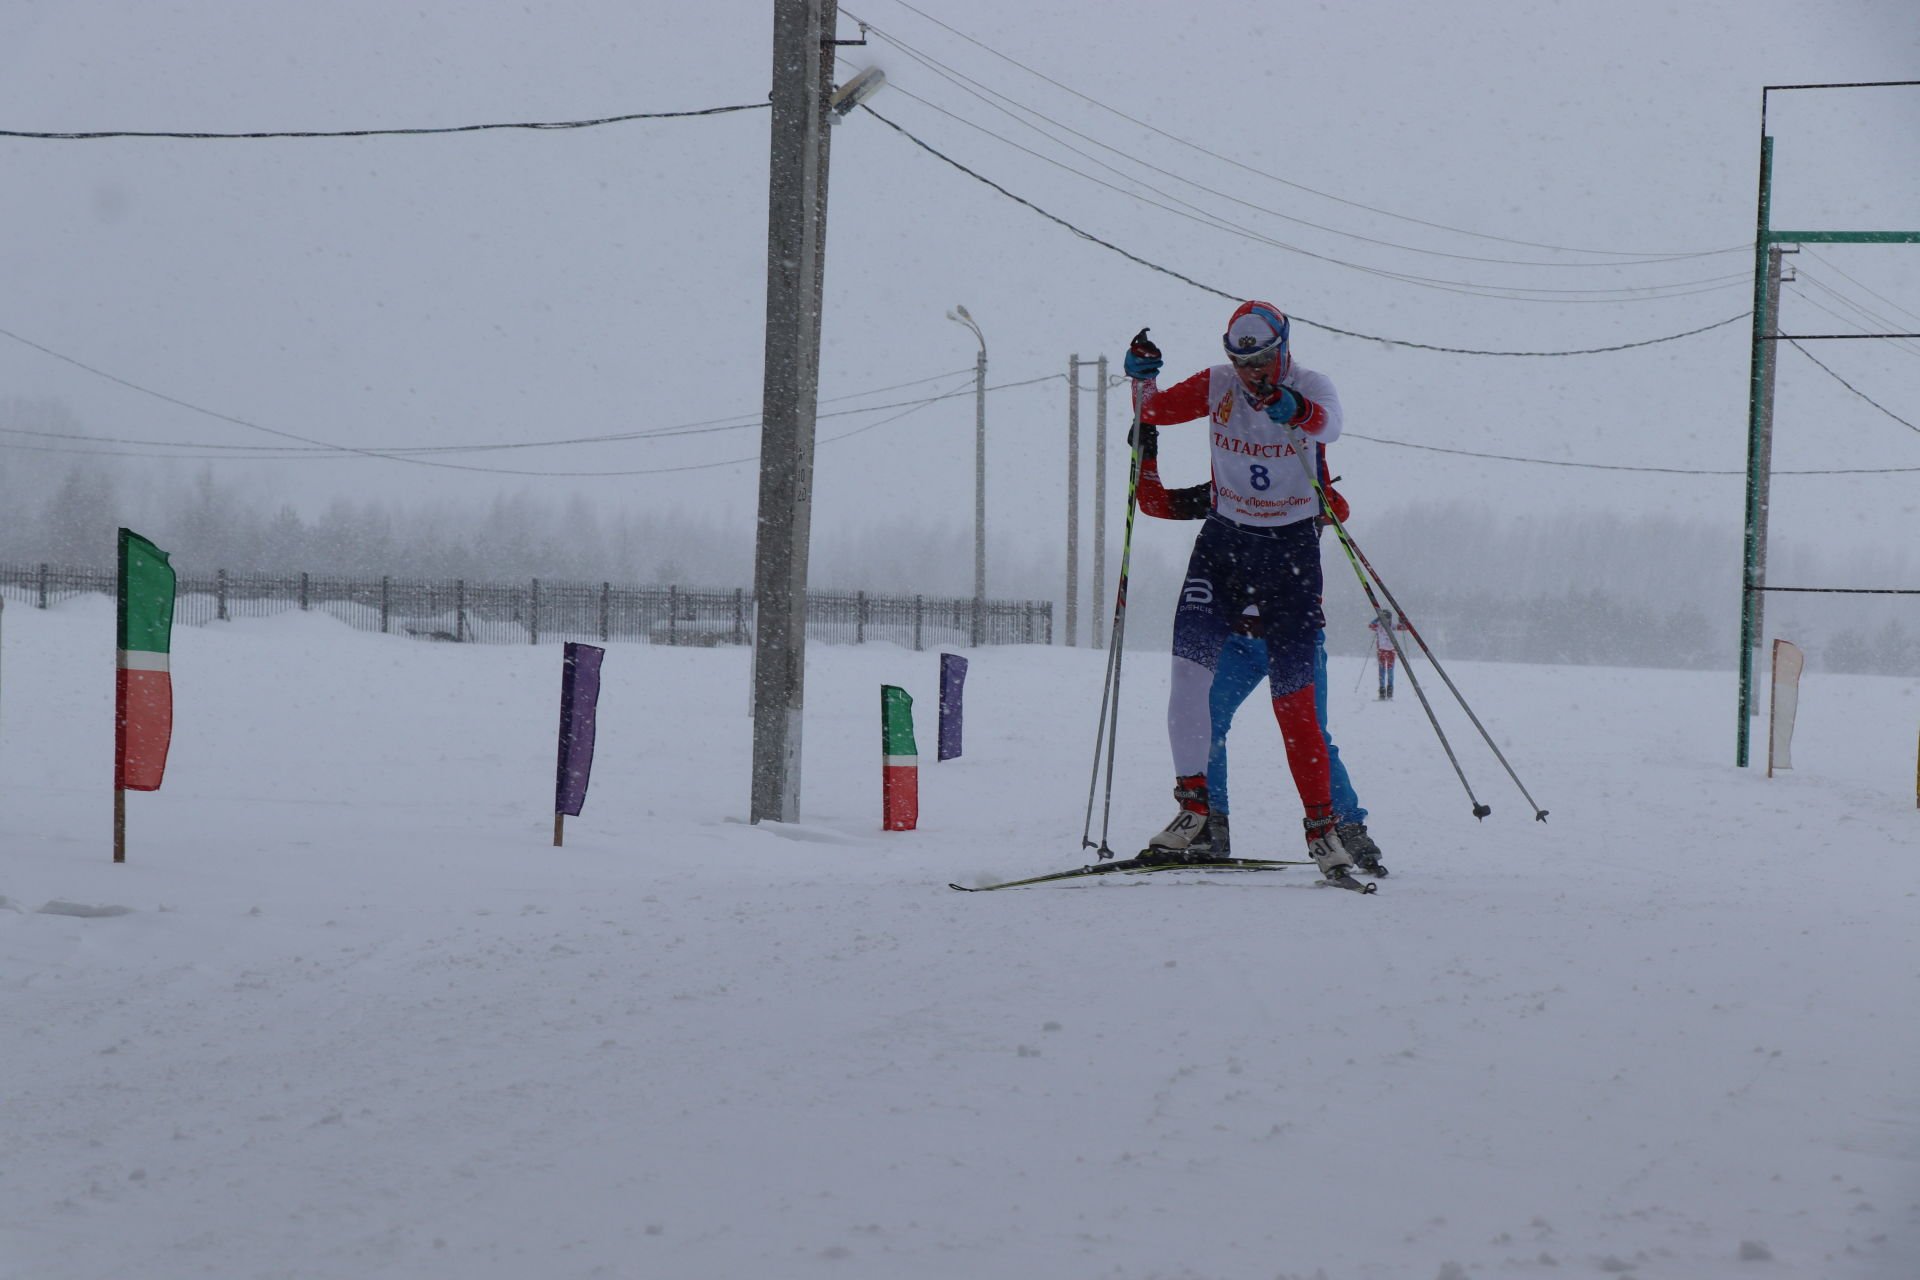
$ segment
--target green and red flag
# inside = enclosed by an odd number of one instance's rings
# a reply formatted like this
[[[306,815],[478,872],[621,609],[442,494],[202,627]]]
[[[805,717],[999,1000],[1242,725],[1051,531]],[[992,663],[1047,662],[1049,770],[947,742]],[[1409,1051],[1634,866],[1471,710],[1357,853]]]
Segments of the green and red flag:
[[[118,578],[115,785],[117,789],[151,791],[161,787],[172,728],[172,696],[169,661],[176,578],[165,551],[126,528],[119,529]]]
[[[918,815],[918,760],[913,725],[911,696],[899,686],[883,685],[881,692],[883,771],[883,829],[892,831],[916,829]]]

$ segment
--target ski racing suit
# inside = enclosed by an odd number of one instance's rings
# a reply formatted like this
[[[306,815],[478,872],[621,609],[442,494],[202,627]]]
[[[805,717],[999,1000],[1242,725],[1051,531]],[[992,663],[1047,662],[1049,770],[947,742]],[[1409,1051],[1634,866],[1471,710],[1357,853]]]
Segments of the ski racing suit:
[[[1227,736],[1238,708],[1267,675],[1268,659],[1258,614],[1251,606],[1233,625],[1221,648],[1209,694],[1210,744],[1206,771],[1210,811],[1224,816],[1229,812]],[[1144,515],[1173,520],[1205,519],[1212,503],[1209,483],[1168,490],[1158,472],[1155,428],[1144,425],[1140,469],[1136,486],[1137,507]],[[1331,798],[1336,818],[1342,823],[1365,823],[1369,812],[1361,805],[1327,722],[1327,662],[1323,631],[1315,633],[1315,714],[1327,749]],[[1344,522],[1348,515],[1346,503],[1330,485],[1323,448],[1316,448],[1319,476],[1335,516]]]
[[[1210,694],[1222,647],[1240,615],[1251,604],[1262,617],[1270,692],[1296,789],[1308,817],[1331,815],[1329,759],[1314,699],[1315,639],[1325,626],[1320,603],[1322,579],[1315,519],[1320,509],[1312,469],[1317,459],[1311,446],[1337,440],[1343,417],[1332,380],[1289,361],[1278,385],[1292,389],[1303,405],[1290,423],[1274,422],[1231,364],[1216,365],[1161,391],[1155,378],[1137,379],[1134,388],[1136,413],[1144,425],[1163,426],[1205,418],[1209,424],[1212,466],[1212,505],[1193,548],[1175,616],[1168,729],[1175,776],[1205,774],[1211,741]]]

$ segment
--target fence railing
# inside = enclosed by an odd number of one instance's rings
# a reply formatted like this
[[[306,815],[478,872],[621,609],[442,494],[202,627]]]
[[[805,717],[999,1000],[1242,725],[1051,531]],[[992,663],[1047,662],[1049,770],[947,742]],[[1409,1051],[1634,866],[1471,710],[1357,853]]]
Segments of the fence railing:
[[[298,609],[324,612],[356,628],[447,642],[480,643],[538,643],[544,639],[636,640],[659,644],[703,646],[750,644],[753,636],[753,597],[743,589],[708,589],[535,579],[516,584],[390,578],[372,580],[308,575],[280,576],[232,575],[221,569],[210,575],[178,574],[174,621],[187,626]],[[891,642],[916,649],[968,645],[977,630],[972,598],[876,595],[864,592],[810,591],[807,596],[807,635],[825,643]],[[115,594],[117,578],[112,570],[0,564],[0,595],[41,607],[79,594]],[[1053,602],[988,600],[980,607],[977,629],[981,644],[1052,644]]]

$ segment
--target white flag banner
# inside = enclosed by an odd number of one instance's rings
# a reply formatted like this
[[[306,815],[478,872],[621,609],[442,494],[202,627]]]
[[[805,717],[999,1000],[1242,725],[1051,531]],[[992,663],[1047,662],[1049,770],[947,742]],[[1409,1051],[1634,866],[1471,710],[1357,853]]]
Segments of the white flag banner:
[[[1776,639],[1773,643],[1773,663],[1768,764],[1768,777],[1772,776],[1775,770],[1792,768],[1791,745],[1797,708],[1798,686],[1804,663],[1803,651],[1792,642]]]

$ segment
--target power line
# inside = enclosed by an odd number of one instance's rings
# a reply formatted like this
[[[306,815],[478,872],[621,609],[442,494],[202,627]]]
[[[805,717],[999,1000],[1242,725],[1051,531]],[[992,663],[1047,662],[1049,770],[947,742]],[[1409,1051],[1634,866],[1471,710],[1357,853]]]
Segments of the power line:
[[[1697,255],[1665,255],[1611,262],[1545,262],[1449,252],[1381,239],[1302,218],[1234,195],[1146,161],[1129,150],[1101,141],[1009,96],[991,88],[871,24],[865,24],[868,31],[987,106],[1117,176],[1137,183],[1135,178],[1068,144],[1016,113],[1015,108],[1077,138],[1120,156],[1143,168],[1229,202],[1312,229],[1395,250],[1464,261],[1528,267],[1608,269],[1638,265],[1661,264]],[[1141,183],[1145,188],[1209,217],[1213,215],[1160,189]],[[905,95],[965,124],[972,123],[902,89]],[[1637,290],[1623,288],[1574,292],[1628,292]],[[990,130],[982,130],[1010,145],[1018,145]],[[1744,273],[1726,279],[1744,279]],[[1328,258],[1340,265],[1357,266]],[[1279,246],[1305,252],[1287,244]],[[1505,286],[1484,285],[1489,289]]]
[[[761,425],[757,414],[742,422],[719,419],[647,431],[534,442],[407,447],[373,450],[321,441],[222,413],[138,384],[0,328],[0,335],[123,387],[204,416],[301,443],[305,448],[207,444],[175,444],[15,428],[0,428],[0,433],[167,448],[193,448],[250,452],[206,455],[71,448],[0,442],[0,447],[26,451],[184,460],[281,461],[357,456],[490,474],[536,477],[618,477],[698,470],[756,460],[758,456],[677,467],[605,471],[542,471],[454,464],[415,456],[423,453],[462,452],[620,442],[757,427]],[[819,441],[829,444],[885,425],[933,404],[974,395],[974,388],[968,387],[914,400],[833,411],[817,417],[830,418],[903,409],[901,414]],[[961,369],[831,398],[822,403],[836,403],[973,372]],[[1065,378],[1056,373],[987,387],[988,392],[1016,389]]]
[[[1341,439],[1354,439],[1391,446],[1482,459],[1567,468],[1703,476],[1745,476],[1745,469],[1691,469],[1591,463],[1500,454],[1434,446],[1343,431]],[[1869,475],[1920,472],[1920,466],[1911,467],[1796,470],[1774,470],[1772,475]]]
[[[206,408],[139,384],[90,365],[4,329],[0,329],[0,335],[101,378],[184,409],[249,429],[329,450],[373,458],[389,458],[418,465],[467,471],[488,471],[493,469],[405,456],[394,457],[377,451],[335,444],[264,425]]]
[[[640,120],[699,117],[770,108],[770,103],[762,102],[690,110],[626,114],[597,118],[560,121],[494,123],[439,127],[402,127],[323,131],[265,131],[231,132],[110,130],[102,131],[29,131],[0,129],[0,137],[45,140],[93,140],[114,138],[211,140],[216,139],[306,139],[451,134],[498,130],[568,130],[597,127]]]
[[[1022,145],[915,94],[896,84],[897,93],[957,122],[985,134],[1021,152],[1113,192],[1205,226],[1304,257],[1383,278],[1447,292],[1512,301],[1560,304],[1658,301],[1744,285],[1751,277],[1744,272],[1700,280],[1650,286],[1621,286],[1597,289],[1497,285],[1433,278],[1352,262],[1279,240],[1222,217],[1144,183],[1138,184],[1192,212],[1185,212],[1083,172]],[[1640,294],[1636,297],[1529,297],[1535,294]],[[1067,149],[1131,182],[1139,182],[1072,147]]]
[[[730,418],[712,419],[640,431],[535,441],[402,446],[388,446],[379,450],[380,456],[481,452],[651,440],[759,427],[760,421],[757,413]],[[295,445],[276,447],[191,441],[167,441],[99,436],[90,433],[50,431],[0,426],[0,434],[168,449],[197,449],[245,453],[245,460],[277,459],[294,460],[304,455],[341,456],[339,445]],[[815,415],[821,418],[849,416],[973,395],[970,369],[960,369],[904,383],[820,400],[824,405],[965,374],[970,376],[967,387],[918,400],[835,411]],[[1028,384],[1016,383],[987,388],[991,391]],[[164,457],[185,455],[142,454],[130,456]],[[1035,381],[1064,377],[1056,374]]]
[[[209,418],[299,442],[315,451],[347,454],[484,472],[497,469],[438,462],[410,456],[422,452],[481,450],[496,448],[536,447],[540,444],[566,444],[612,442],[655,435],[695,434],[695,427],[722,430],[759,425],[758,416],[753,414],[748,421],[726,426],[728,419],[718,419],[643,432],[542,442],[532,445],[415,446],[388,450],[372,450],[337,444],[299,435],[224,413],[159,391],[84,362],[1,327],[0,336],[122,387]],[[957,370],[880,389],[871,390],[829,400],[850,399],[957,375],[967,370]],[[148,444],[165,447],[164,442],[120,440],[115,443]],[[850,413],[879,411],[896,406],[882,405],[863,410],[843,411]],[[247,447],[219,445],[194,445],[190,447],[222,449]],[[27,432],[20,429],[10,429],[16,434],[57,435],[61,433]],[[256,452],[251,458],[271,458],[277,454]],[[934,399],[951,398],[965,393],[955,392]],[[508,472],[512,474],[544,474],[533,472]]]
[[[943,153],[865,104],[860,108],[930,154],[986,186],[1086,240],[1114,252],[1131,261],[1218,297],[1239,301],[1242,296],[1203,283],[1170,268],[1157,264],[1091,233],[1046,210]],[[1703,333],[1748,318],[1749,311],[1694,329],[1657,338],[1593,348],[1556,351],[1512,351],[1457,348],[1362,333],[1290,313],[1291,318],[1309,326],[1340,335],[1397,346],[1448,353],[1489,356],[1550,357],[1606,353],[1654,345]]]
[[[1845,388],[1888,417],[1911,430],[1920,433],[1920,427],[1894,413],[1861,391],[1816,357],[1798,342],[1789,339],[1788,343]]]
[[[1582,253],[1603,256],[1673,258],[1700,257],[1751,251],[1752,245],[1737,245],[1720,249],[1662,254],[1647,254],[1628,251],[1597,250],[1548,244],[1477,232],[1408,216],[1336,196],[1283,178],[1207,148],[1159,128],[1081,92],[992,47],[903,0],[894,0],[899,6],[1021,70],[1101,110],[1200,154],[1288,187],[1347,206],[1418,225],[1470,237],[1559,252]]]
[[[1920,321],[1920,315],[1884,296],[1846,272],[1828,258],[1809,247],[1803,246],[1800,252],[1812,258],[1873,296],[1913,320]]]
[[[1853,315],[1845,315],[1823,304],[1816,299],[1802,294],[1802,301],[1845,323],[1858,325],[1870,322],[1884,329],[1895,329],[1899,323],[1862,304],[1802,268],[1797,271],[1791,282],[1797,285],[1808,285],[1830,297]],[[1892,350],[1911,355],[1920,355],[1920,346],[1915,346],[1911,340],[1887,339]]]
[[[758,413],[697,421],[641,431],[539,441],[426,446],[391,446],[381,451],[384,455],[444,452],[477,452],[662,438],[685,434],[698,434],[702,428],[717,431],[758,427]],[[287,446],[270,449],[266,446],[197,442],[175,442],[98,436],[89,433],[44,431],[0,426],[0,433],[48,438],[146,446],[158,448],[203,449],[223,451],[248,451],[250,458],[287,457],[303,454],[330,454],[339,452],[334,446]],[[883,387],[821,399],[821,404],[832,404],[971,373],[971,369],[958,369]],[[876,411],[895,406],[883,405],[820,416],[843,416],[854,413]],[[957,392],[940,398],[951,398],[966,392]],[[197,412],[211,412],[195,406]]]

